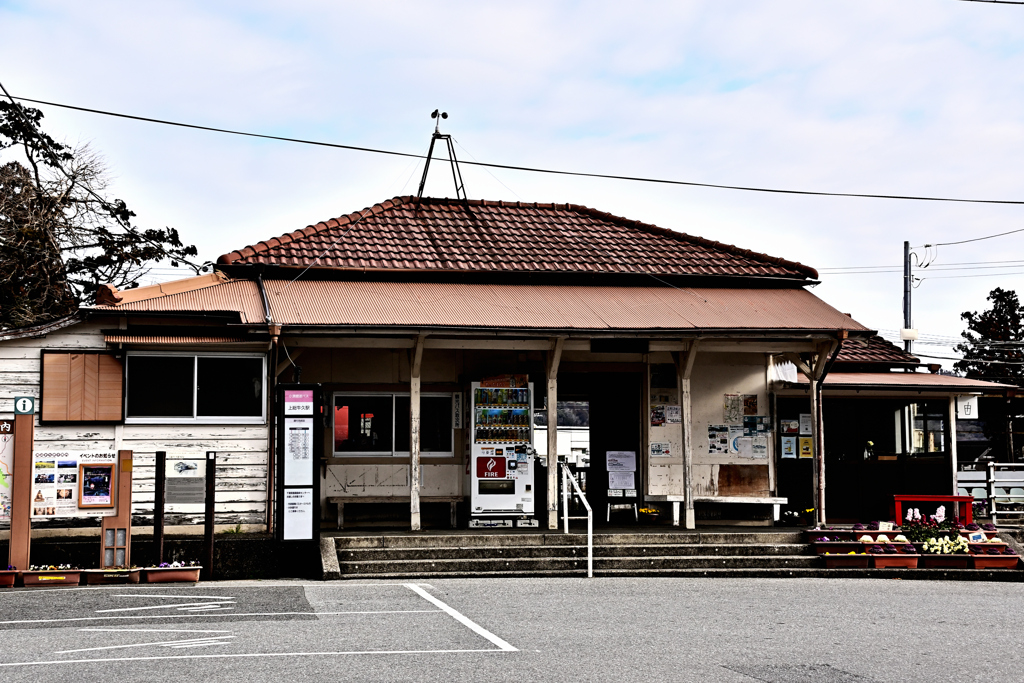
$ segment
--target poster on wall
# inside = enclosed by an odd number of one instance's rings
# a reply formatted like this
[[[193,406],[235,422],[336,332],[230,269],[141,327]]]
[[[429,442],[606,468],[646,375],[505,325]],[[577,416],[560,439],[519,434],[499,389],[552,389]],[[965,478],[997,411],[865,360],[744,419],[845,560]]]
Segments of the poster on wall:
[[[667,424],[681,424],[682,420],[681,407],[680,405],[665,405],[665,419]]]
[[[665,411],[665,405],[651,405],[651,426],[659,426],[665,424],[666,420]]]
[[[43,519],[65,517],[103,516],[116,514],[115,506],[116,474],[118,457],[116,452],[88,452],[43,451],[33,453],[31,513],[32,519]]]
[[[636,453],[631,451],[608,451],[606,455],[607,472],[636,472]]]
[[[752,437],[740,436],[734,440],[735,452],[739,454],[740,457],[745,458],[753,458],[753,452]]]
[[[769,419],[767,416],[753,416],[743,416],[744,436],[752,436],[766,435],[768,431]]]
[[[729,433],[727,425],[708,425],[708,450],[709,454],[727,454],[729,451]]]
[[[767,459],[768,455],[768,437],[763,434],[751,437],[751,457],[754,459]]]
[[[609,489],[635,489],[635,472],[609,472]]]
[[[165,497],[166,511],[174,513],[200,513],[205,511],[206,478],[205,473],[205,456],[201,454],[179,455],[168,456],[165,463]]]
[[[783,436],[781,439],[781,458],[786,459],[797,459],[797,436]]]
[[[779,428],[780,433],[785,434],[799,434],[799,420],[785,419],[780,419]]]
[[[757,395],[743,395],[743,415],[747,416],[758,415],[758,399]]]
[[[740,452],[740,448],[739,439],[744,438],[744,430],[742,426],[734,426],[730,425],[728,429],[729,443],[729,453],[735,454]]]
[[[728,393],[724,395],[724,401],[723,422],[727,425],[733,425],[742,424],[743,410],[743,403],[741,394],[730,394]]]
[[[11,511],[11,494],[13,482],[12,478],[14,455],[14,443],[13,428],[14,422],[9,420],[0,420],[0,521],[9,523]]]
[[[813,451],[813,439],[810,437],[799,437],[799,458],[812,458],[814,454]]]
[[[670,446],[670,442],[650,442],[650,455],[653,457],[671,457]]]
[[[813,432],[813,428],[812,415],[808,413],[807,414],[801,413],[799,416],[799,433],[803,436],[811,436]]]

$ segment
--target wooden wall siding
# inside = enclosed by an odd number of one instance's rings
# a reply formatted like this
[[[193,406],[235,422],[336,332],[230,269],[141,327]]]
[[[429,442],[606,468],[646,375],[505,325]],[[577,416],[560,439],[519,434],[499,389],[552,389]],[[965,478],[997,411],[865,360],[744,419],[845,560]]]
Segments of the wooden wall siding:
[[[155,451],[165,450],[170,458],[177,454],[203,454],[207,451],[218,452],[216,508],[216,524],[266,524],[268,460],[268,425],[213,425],[124,425],[96,424],[40,425],[37,418],[35,437],[37,449],[58,449],[80,451],[124,448],[134,451],[133,486],[133,516],[138,524],[150,524],[152,520]],[[103,350],[105,345],[98,325],[82,323],[38,339],[28,339],[0,342],[0,419],[11,419],[13,415],[13,396],[40,396],[41,349],[84,350]],[[106,408],[115,407],[120,417],[120,398],[112,399],[104,382],[103,368],[99,365],[97,416]],[[182,515],[171,512],[167,516],[167,525],[203,523],[202,515]],[[120,393],[120,373],[116,392]],[[56,526],[64,526],[67,522],[57,522]],[[83,391],[86,378],[83,373]]]
[[[42,356],[43,370],[43,390],[42,419],[50,421],[117,421],[121,419],[121,410],[123,378],[121,361],[111,355],[91,353],[49,353]]]

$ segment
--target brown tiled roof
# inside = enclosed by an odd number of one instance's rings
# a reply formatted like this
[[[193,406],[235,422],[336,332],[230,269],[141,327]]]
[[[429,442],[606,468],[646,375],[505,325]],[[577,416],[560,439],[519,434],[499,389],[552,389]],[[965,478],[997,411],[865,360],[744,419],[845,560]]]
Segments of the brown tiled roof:
[[[645,273],[655,275],[694,275],[817,278],[817,272],[808,266],[624,218],[577,205],[442,199],[396,197],[364,210],[327,221],[223,255],[217,261],[223,265],[262,264],[291,267],[311,266],[340,270],[573,273]]]
[[[864,331],[868,329],[802,288],[734,288],[541,285],[325,280],[265,280],[265,287],[273,320],[282,325],[317,326],[341,326],[541,329],[546,330],[635,330],[690,331],[704,329],[787,330],[837,330]]]
[[[845,341],[836,359],[836,363],[864,363],[903,364],[919,364],[920,360],[878,335],[867,338],[855,338]]]

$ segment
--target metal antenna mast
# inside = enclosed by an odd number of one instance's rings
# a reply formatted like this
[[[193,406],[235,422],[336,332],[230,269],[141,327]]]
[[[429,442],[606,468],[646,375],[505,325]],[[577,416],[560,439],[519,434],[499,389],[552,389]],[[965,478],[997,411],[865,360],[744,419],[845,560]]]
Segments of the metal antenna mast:
[[[424,189],[436,140],[444,140],[447,146],[457,198],[466,201],[467,196],[450,134],[440,134],[439,129],[440,119],[448,119],[448,114],[435,109],[431,114],[431,119],[436,119],[435,130],[432,137],[423,173],[418,190],[417,199],[421,199]]]

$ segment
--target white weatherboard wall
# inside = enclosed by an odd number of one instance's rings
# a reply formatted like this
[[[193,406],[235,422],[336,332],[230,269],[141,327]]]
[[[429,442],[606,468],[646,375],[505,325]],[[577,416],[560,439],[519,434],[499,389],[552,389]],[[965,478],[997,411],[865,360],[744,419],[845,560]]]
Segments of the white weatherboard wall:
[[[268,425],[201,425],[197,424],[123,425],[72,424],[68,425],[40,425],[37,414],[35,434],[35,449],[80,451],[122,449],[133,450],[133,514],[150,516],[153,506],[155,451],[166,450],[169,459],[177,455],[217,452],[216,524],[266,525],[268,458]],[[79,323],[40,338],[0,341],[0,419],[13,419],[13,396],[40,396],[40,353],[42,349],[69,350],[107,350],[99,324]],[[202,515],[182,516],[181,521],[188,524],[201,522]],[[168,524],[176,520],[169,516]]]

